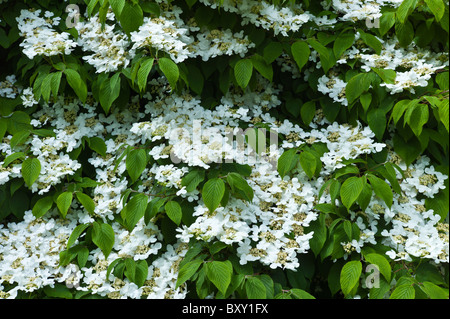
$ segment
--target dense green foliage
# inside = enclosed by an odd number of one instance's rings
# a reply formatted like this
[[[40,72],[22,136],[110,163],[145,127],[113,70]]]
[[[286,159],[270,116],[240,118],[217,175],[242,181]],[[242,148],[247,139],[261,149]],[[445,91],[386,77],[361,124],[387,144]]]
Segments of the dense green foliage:
[[[448,52],[449,4],[442,0],[375,1],[368,13],[354,11],[370,2],[312,1],[233,1],[161,0],[9,1],[0,1],[0,58],[2,62],[0,94],[0,248],[0,298],[204,298],[211,296],[218,298],[449,298],[448,236],[449,98]],[[268,154],[273,141],[275,154],[266,157],[276,162],[225,161],[228,148],[214,158],[213,136],[227,136],[228,128],[245,130],[242,143],[249,146],[260,156]],[[183,158],[180,126],[195,137],[196,119],[203,130],[200,143],[209,147]],[[15,238],[24,238],[24,251],[14,246]],[[46,260],[39,247],[56,258]],[[29,274],[20,279],[16,272],[20,270]],[[262,136],[263,128],[276,136]],[[217,125],[219,132],[207,131]]]

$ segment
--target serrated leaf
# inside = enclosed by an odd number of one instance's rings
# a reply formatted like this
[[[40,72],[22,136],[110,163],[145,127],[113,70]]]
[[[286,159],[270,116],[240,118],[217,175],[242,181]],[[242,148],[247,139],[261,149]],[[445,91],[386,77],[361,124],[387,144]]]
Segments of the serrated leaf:
[[[124,207],[121,212],[121,215],[124,220],[126,226],[128,230],[132,230],[142,217],[144,217],[147,207],[148,203],[148,199],[147,195],[139,193],[132,197]]]
[[[213,261],[205,263],[206,271],[206,275],[210,281],[214,284],[224,296],[228,287],[231,281],[232,274],[233,272],[233,268],[231,262],[227,260],[228,261]]]
[[[309,46],[306,42],[302,41],[298,41],[294,43],[293,43],[291,47],[291,51],[294,59],[300,71],[303,68],[308,61],[311,52]]]
[[[254,194],[253,189],[249,186],[247,182],[240,174],[234,173],[229,173],[227,176],[227,181],[231,188],[233,192],[238,192],[240,189],[241,193],[245,199],[246,200],[250,202],[252,201]]]
[[[105,142],[102,138],[98,137],[91,137],[89,140],[88,144],[91,149],[99,154],[103,157],[107,156],[106,155],[107,148]]]
[[[204,180],[205,176],[205,171],[203,171],[195,170],[190,172],[185,176],[183,177],[182,182],[181,181],[182,186],[186,186],[186,190],[187,192],[191,192],[195,190],[200,183]]]
[[[178,202],[174,201],[168,201],[165,205],[165,210],[167,215],[175,224],[179,225],[181,221],[182,215],[182,211],[181,207]]]
[[[348,295],[359,282],[362,270],[362,265],[360,261],[348,261],[343,267],[340,274],[340,282],[342,291],[344,295]]]
[[[47,196],[38,200],[34,205],[32,210],[32,214],[37,218],[39,218],[45,215],[51,208],[53,204],[53,197],[51,196]]]
[[[375,253],[369,253],[371,254],[364,255],[364,257],[368,263],[373,264],[377,266],[380,272],[385,278],[389,283],[391,280],[391,274],[392,270],[390,265],[387,259],[383,256],[379,254]]]
[[[200,266],[203,262],[202,260],[198,259],[191,261],[182,266],[178,273],[178,276],[176,284],[176,289],[192,277],[197,271]]]
[[[422,290],[432,299],[444,299],[448,300],[449,298],[449,290],[438,286],[433,283],[426,281],[424,282],[423,283]]]
[[[129,34],[130,32],[137,31],[143,23],[143,12],[141,7],[136,3],[129,2],[125,2],[124,6],[123,6],[119,21],[122,27],[123,31]]]
[[[364,187],[364,182],[363,178],[355,177],[350,177],[343,183],[340,189],[341,200],[344,205],[349,210],[352,205],[358,198]]]
[[[245,283],[245,288],[248,300],[249,299],[265,299],[266,297],[266,288],[264,284],[259,278],[254,276],[251,276],[246,278]]]
[[[445,5],[443,1],[444,0],[425,0],[425,4],[426,3],[428,7],[435,16],[436,17],[436,21],[440,21],[444,15],[445,13]]]
[[[302,168],[308,177],[311,178],[314,176],[316,169],[316,157],[312,154],[310,152],[304,151],[299,155],[299,161]]]
[[[96,246],[100,248],[106,258],[108,257],[114,245],[115,235],[114,231],[110,225],[105,223],[93,222],[92,240]]]
[[[148,76],[152,68],[154,63],[154,59],[153,58],[149,58],[145,60],[143,61],[145,62],[141,62],[139,70],[137,75],[138,79],[138,86],[140,91],[144,91],[145,88],[147,84],[148,78]]]
[[[93,214],[94,214],[95,208],[95,203],[91,197],[85,194],[80,192],[77,192],[75,193],[78,200],[88,212],[88,213]]]
[[[134,149],[129,152],[128,153],[126,159],[126,168],[129,175],[133,183],[140,177],[145,168],[147,164],[147,155],[145,150],[143,149]]]
[[[277,168],[278,172],[282,178],[290,171],[296,166],[299,160],[299,156],[296,149],[290,149],[286,151],[278,158]]]
[[[293,289],[291,289],[291,295],[295,297],[297,299],[316,299],[316,298],[307,292],[301,289],[295,288]]]
[[[387,123],[387,121],[385,113],[382,109],[376,108],[378,109],[373,109],[368,112],[367,117],[370,129],[374,132],[378,140],[382,140],[384,134],[386,129]]]
[[[346,96],[349,104],[353,103],[354,101],[360,97],[363,93],[368,91],[370,87],[371,83],[371,77],[366,73],[360,73],[353,77],[349,80],[346,86]]]
[[[248,85],[252,76],[253,72],[253,64],[251,60],[249,59],[242,59],[237,62],[234,68],[234,72],[236,81],[239,86],[243,89],[245,89]]]
[[[355,34],[351,32],[342,32],[336,39],[333,45],[333,51],[335,55],[336,59],[340,59],[343,53],[353,45],[355,37]]]
[[[389,208],[392,206],[393,200],[393,193],[391,187],[383,180],[373,175],[369,174],[367,176],[372,187],[372,188],[377,196],[383,200]]]
[[[203,187],[202,192],[202,197],[205,204],[208,209],[212,212],[219,206],[222,199],[225,193],[225,184],[222,180],[218,178],[214,178],[207,181]]]
[[[68,68],[64,70],[68,84],[72,87],[72,88],[82,103],[86,103],[87,93],[87,88],[86,84],[82,79],[79,73],[77,71]]]
[[[58,208],[63,218],[65,218],[71,205],[73,198],[73,193],[68,191],[62,193],[57,197],[56,202]]]
[[[75,228],[72,232],[69,238],[66,246],[69,248],[72,246],[79,237],[90,225],[90,224],[85,223],[87,224],[81,224],[75,227]]]
[[[389,299],[414,299],[415,297],[415,290],[411,283],[407,284],[404,284],[396,287],[392,293]]]
[[[176,83],[179,79],[180,73],[178,66],[170,59],[166,58],[159,58],[158,63],[159,67],[167,79],[172,88],[172,89],[176,88]]]
[[[125,0],[109,0],[109,2],[114,13],[116,17],[116,20],[119,20],[123,9],[125,5]]]
[[[41,170],[41,165],[39,159],[35,158],[28,158],[22,162],[21,170],[22,176],[27,186],[30,187],[38,178],[40,174]]]

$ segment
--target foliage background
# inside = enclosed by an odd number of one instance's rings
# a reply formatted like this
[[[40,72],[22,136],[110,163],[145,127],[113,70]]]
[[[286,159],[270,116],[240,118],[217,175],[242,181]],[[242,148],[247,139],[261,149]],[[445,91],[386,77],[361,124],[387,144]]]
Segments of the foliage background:
[[[440,0],[375,1],[380,27],[369,27],[365,14],[346,19],[340,1],[271,1],[275,9],[286,14],[267,21],[257,5],[248,17],[241,1],[148,1],[102,0],[57,2],[42,1],[2,1],[0,29],[2,96],[0,100],[1,174],[0,197],[1,247],[0,263],[4,266],[0,284],[0,298],[139,298],[143,297],[202,298],[312,298],[448,298],[448,248],[441,259],[427,257],[430,252],[419,255],[388,254],[392,249],[382,239],[382,231],[391,229],[390,218],[382,216],[389,210],[394,218],[402,213],[398,201],[404,197],[417,199],[438,237],[448,246],[448,124],[448,3]],[[339,169],[328,170],[321,156],[328,151],[323,143],[295,144],[286,132],[277,134],[285,151],[277,160],[277,173],[291,181],[296,176],[329,197],[321,203],[317,195],[309,211],[318,215],[305,228],[310,247],[297,256],[298,267],[272,266],[255,261],[240,264],[238,244],[199,236],[184,246],[177,241],[177,228],[194,224],[198,203],[212,212],[235,198],[242,202],[252,202],[258,189],[250,181],[251,167],[247,165],[215,166],[205,169],[185,165],[184,176],[172,185],[155,180],[157,196],[145,194],[146,173],[154,165],[171,165],[167,159],[155,159],[147,152],[160,144],[151,139],[117,141],[122,123],[129,130],[135,122],[152,121],[145,104],[167,94],[167,86],[172,94],[188,102],[194,95],[205,110],[214,110],[229,93],[244,97],[255,91],[260,102],[266,88],[272,89],[279,102],[267,112],[277,120],[278,127],[287,120],[307,132],[336,123],[367,127],[373,132],[369,144],[386,143],[382,151],[369,151],[347,159]],[[37,54],[30,59],[24,52],[24,35],[17,20],[23,9],[42,9],[62,18],[55,31],[70,34],[65,44],[80,37],[78,28],[68,28],[64,21],[68,16],[66,9],[69,2],[88,12],[80,21],[85,23],[92,15],[129,39],[140,27],[177,7],[181,8],[179,20],[206,30],[232,30],[233,34],[243,31],[234,52],[211,58],[194,57],[185,59],[157,44],[112,54],[108,66],[118,57],[132,55],[127,63],[102,73],[81,47],[70,49],[68,54]],[[74,137],[76,147],[64,144],[55,152],[73,171],[64,174],[51,185],[40,185],[45,166],[34,148],[42,140],[55,138],[60,128],[40,120],[47,114],[54,119],[60,117],[73,124],[68,118],[71,109],[81,112],[81,104],[106,126],[109,121],[119,121],[109,132]],[[120,199],[122,204],[109,217],[98,215],[102,200],[96,187],[106,183],[98,180],[98,161],[112,159],[107,165],[115,166],[125,182]],[[33,223],[50,225],[39,234],[61,241],[49,250],[54,259],[31,261],[41,242],[13,253],[13,238],[36,230]],[[389,59],[376,59],[387,52],[388,42],[396,52],[416,54],[415,59],[434,56],[435,69],[409,73],[408,61],[394,70],[389,68]],[[373,202],[384,208],[373,242],[357,245],[362,230],[355,214],[373,209]],[[122,233],[130,237],[134,228],[156,231],[146,239],[137,235],[132,239],[156,250],[153,254],[135,258],[137,250],[116,255]],[[404,188],[409,166],[417,170],[423,163],[422,176],[429,175],[430,194]],[[18,278],[13,269],[46,268],[45,262],[57,275],[48,276],[36,270],[42,277]],[[380,286],[370,289],[365,281],[369,264],[375,264],[381,273]],[[306,11],[317,19],[289,24],[289,12],[301,16]],[[418,77],[422,82],[406,84],[399,81],[399,73]],[[181,186],[188,187],[196,200],[188,201],[177,192]],[[157,271],[165,272],[167,282],[159,283]],[[255,125],[243,120],[238,124],[244,129]],[[37,103],[25,104],[30,100],[29,87]],[[358,56],[351,56],[351,48],[361,49]],[[333,23],[320,25],[320,16]],[[346,89],[335,90],[335,83],[341,83]],[[416,224],[417,232],[430,226]],[[364,65],[363,52],[371,56]],[[15,75],[15,81],[7,81],[7,75]],[[116,140],[115,148],[111,147],[110,140]],[[152,295],[156,286],[162,290]],[[263,122],[258,127],[271,127]]]

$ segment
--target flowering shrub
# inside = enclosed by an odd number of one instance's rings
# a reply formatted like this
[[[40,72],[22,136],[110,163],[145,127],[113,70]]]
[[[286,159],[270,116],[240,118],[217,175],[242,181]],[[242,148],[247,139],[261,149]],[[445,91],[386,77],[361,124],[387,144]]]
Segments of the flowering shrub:
[[[4,1],[0,1],[0,38],[2,66],[0,80],[0,298],[359,298],[449,298],[448,160],[449,105],[448,2],[441,0],[410,0],[344,1],[166,0]]]

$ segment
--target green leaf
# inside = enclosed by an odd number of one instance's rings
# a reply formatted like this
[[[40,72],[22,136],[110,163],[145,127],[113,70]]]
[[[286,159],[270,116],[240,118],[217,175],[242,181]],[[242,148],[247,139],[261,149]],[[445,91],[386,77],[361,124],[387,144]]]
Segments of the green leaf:
[[[416,136],[420,136],[422,132],[423,128],[424,125],[428,122],[429,116],[429,108],[427,104],[417,104],[414,108],[411,114],[408,118],[407,122],[412,130]]]
[[[398,20],[402,23],[404,23],[409,15],[414,10],[417,3],[417,0],[404,0],[398,8],[396,14]]]
[[[16,152],[11,154],[4,159],[3,167],[6,167],[13,162],[19,159],[23,159],[26,157],[25,153],[21,152]]]
[[[135,272],[134,279],[134,283],[139,287],[143,286],[146,280],[147,280],[148,272],[148,264],[146,260],[140,260],[136,262]]]
[[[114,245],[115,238],[115,234],[113,229],[109,224],[105,223],[93,222],[92,240],[95,245],[101,249],[106,258],[108,257]]]
[[[67,245],[66,243],[67,248],[70,248],[84,231],[91,225],[89,224],[81,224],[77,226],[76,226],[74,230],[72,232],[68,240]]]
[[[91,197],[85,194],[80,192],[76,192],[75,194],[78,200],[88,212],[88,213],[93,214],[94,214],[95,208],[95,203]]]
[[[68,84],[70,85],[82,103],[86,103],[87,93],[87,88],[86,84],[82,79],[79,73],[76,71],[68,68],[63,71],[66,76]]]
[[[158,63],[159,67],[166,77],[172,89],[176,88],[176,82],[178,81],[180,74],[178,66],[170,59],[166,58],[159,58]]]
[[[45,286],[43,290],[46,295],[46,296],[59,299],[73,299],[73,298],[72,294],[67,286],[60,284],[55,284],[54,287],[46,286]]]
[[[137,31],[143,23],[143,12],[140,6],[136,3],[129,2],[125,2],[124,6],[123,6],[119,21],[122,27],[123,31],[129,34],[130,32]]]
[[[53,204],[53,198],[52,196],[48,196],[40,199],[35,203],[32,210],[32,214],[37,218],[39,218],[45,215],[51,208]]]
[[[58,208],[63,218],[65,218],[71,205],[73,198],[73,193],[68,191],[62,193],[57,197],[56,202]]]
[[[245,288],[248,300],[249,299],[265,299],[266,297],[266,288],[264,284],[259,278],[254,276],[251,276],[246,278],[245,283]]]
[[[297,299],[316,299],[316,298],[307,292],[301,289],[295,288],[293,289],[291,289],[291,295],[295,297]]]
[[[352,205],[358,198],[364,187],[365,181],[363,178],[355,177],[350,177],[343,183],[340,189],[341,200],[344,205],[349,210]]]
[[[103,157],[107,156],[106,155],[107,148],[105,142],[102,138],[98,137],[91,137],[89,140],[88,144],[91,149],[99,154]]]
[[[283,177],[296,166],[299,160],[299,156],[296,149],[290,149],[286,151],[279,157],[277,165],[277,169],[282,179]]]
[[[183,178],[181,184],[182,186],[186,186],[186,190],[187,192],[191,192],[195,190],[200,183],[205,179],[205,171],[201,170],[195,170],[190,172],[185,176]]]
[[[370,129],[374,132],[378,140],[382,140],[382,139],[384,135],[387,124],[387,121],[385,112],[381,109],[377,108],[378,109],[373,109],[368,112],[367,117]]]
[[[392,207],[393,199],[393,193],[391,188],[388,183],[381,179],[371,174],[367,174],[367,176],[372,187],[376,195],[382,199],[390,209],[391,205]]]
[[[178,276],[176,284],[176,288],[177,288],[194,276],[200,266],[203,262],[202,260],[198,259],[191,261],[182,266],[178,273]]]
[[[40,174],[41,170],[41,166],[40,161],[36,158],[28,158],[22,162],[21,170],[22,176],[27,186],[30,187],[38,178]]]
[[[271,42],[264,48],[263,52],[263,56],[265,60],[268,64],[270,64],[276,60],[283,52],[283,47],[277,42]]]
[[[222,180],[218,178],[214,178],[207,181],[203,187],[202,192],[202,197],[204,202],[206,206],[210,211],[210,212],[214,212],[217,207],[219,206],[222,199],[225,193],[225,184]]]
[[[342,32],[336,39],[333,45],[333,51],[335,55],[336,59],[340,59],[343,53],[353,45],[355,37],[355,34],[352,32]]]
[[[447,99],[445,100],[440,102],[439,105],[439,117],[441,121],[444,125],[447,130],[448,133],[449,131],[449,100]]]
[[[126,165],[127,171],[133,183],[140,177],[145,168],[147,164],[147,155],[145,149],[133,149],[127,154],[126,161]]]
[[[308,61],[311,52],[309,46],[306,42],[302,41],[298,41],[294,43],[293,43],[291,47],[291,51],[294,59],[300,71],[303,68]]]
[[[240,189],[242,196],[243,194],[244,199],[250,202],[252,201],[254,194],[253,189],[249,186],[247,182],[240,174],[231,172],[227,176],[227,181],[231,188],[233,192],[238,192]]]
[[[316,167],[316,157],[312,154],[310,152],[304,151],[299,155],[299,161],[302,168],[308,177],[311,178],[315,175]]]
[[[369,263],[377,266],[380,272],[385,278],[389,283],[391,280],[391,274],[392,270],[390,265],[387,259],[382,255],[375,253],[369,253],[371,254],[364,255],[365,260]]]
[[[140,66],[137,76],[138,78],[138,86],[140,91],[143,92],[146,87],[148,80],[148,76],[153,66],[154,62],[154,58],[148,58],[141,63]]]
[[[249,59],[243,59],[238,61],[235,65],[234,70],[235,78],[238,85],[243,89],[245,89],[248,85],[252,76],[253,72],[253,64],[251,60]]]
[[[353,289],[354,287],[358,285],[362,270],[362,265],[360,261],[348,261],[343,267],[340,274],[340,282],[342,291],[344,295],[348,295]]]
[[[436,21],[440,21],[443,17],[445,13],[445,5],[443,1],[444,0],[425,0],[425,4],[426,3],[428,7],[435,16],[436,17]]]
[[[366,33],[360,29],[358,29],[360,36],[364,43],[366,44],[374,50],[376,54],[380,54],[383,47],[382,43],[374,35],[367,33]]]
[[[440,287],[431,282],[425,281],[424,283],[423,281],[423,286],[421,287],[427,294],[431,299],[449,299],[449,290]]]
[[[124,0],[109,0],[109,2],[114,13],[116,17],[116,20],[119,20],[126,1]]]
[[[372,81],[371,76],[367,73],[360,73],[353,77],[349,80],[346,86],[346,96],[349,104],[350,104],[357,100],[363,93],[368,91],[370,87]]]
[[[403,115],[408,107],[413,103],[417,103],[415,101],[407,100],[402,100],[398,102],[397,102],[394,107],[392,112],[391,117],[394,121],[394,124],[397,124],[400,119]]]
[[[121,215],[124,220],[126,226],[128,230],[132,230],[142,217],[144,217],[148,203],[148,199],[147,195],[139,193],[132,197],[124,207],[121,212]]]
[[[301,106],[300,113],[301,118],[303,122],[307,125],[309,125],[313,119],[315,115],[316,111],[316,107],[315,102],[312,101],[308,101]]]
[[[396,77],[396,73],[395,71],[390,69],[386,69],[372,68],[373,71],[378,74],[383,81],[388,84],[395,84]]]
[[[167,215],[175,224],[180,225],[181,220],[182,216],[182,211],[181,207],[178,202],[174,201],[170,201],[165,204],[165,210]]]
[[[404,284],[396,287],[392,293],[389,299],[414,299],[415,297],[415,290],[411,283],[407,283],[409,284]]]
[[[263,57],[258,54],[254,54],[251,58],[252,64],[253,66],[260,74],[271,82],[272,82],[273,78],[273,69],[272,65],[267,63],[264,59]]]
[[[27,131],[19,131],[15,133],[12,137],[10,141],[10,145],[11,149],[13,149],[18,145],[22,145],[27,140],[31,133],[29,130],[25,130]]]
[[[228,261],[213,261],[205,263],[206,271],[206,275],[209,280],[214,284],[224,296],[228,287],[231,281],[233,271],[232,262]]]

